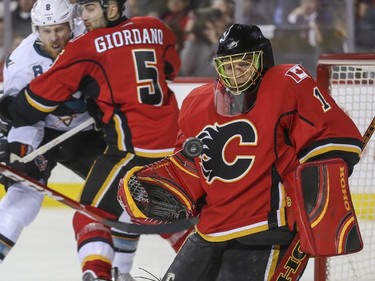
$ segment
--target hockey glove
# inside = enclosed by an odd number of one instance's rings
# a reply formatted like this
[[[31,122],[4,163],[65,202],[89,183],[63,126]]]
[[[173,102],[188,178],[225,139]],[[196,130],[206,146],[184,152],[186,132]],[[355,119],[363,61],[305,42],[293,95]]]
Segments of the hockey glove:
[[[9,155],[8,142],[6,138],[4,136],[0,138],[0,162],[9,163]]]
[[[40,155],[35,158],[29,162],[25,163],[20,162],[17,160],[11,159],[16,155],[19,157],[24,157],[28,152],[28,146],[24,144],[17,142],[13,142],[8,144],[10,155],[10,161],[9,166],[18,171],[36,180],[46,183],[51,173],[52,168],[49,162],[44,155]]]
[[[0,162],[8,164],[9,162],[9,154],[8,143],[6,137],[2,137],[0,140]],[[9,184],[8,178],[0,174],[0,184],[4,185],[4,186],[6,189]]]
[[[10,105],[14,100],[15,99],[13,96],[5,95],[7,96],[3,96],[0,100],[0,113],[1,127],[0,125],[1,131],[5,134],[9,131],[12,121],[10,115],[8,111],[8,109]]]

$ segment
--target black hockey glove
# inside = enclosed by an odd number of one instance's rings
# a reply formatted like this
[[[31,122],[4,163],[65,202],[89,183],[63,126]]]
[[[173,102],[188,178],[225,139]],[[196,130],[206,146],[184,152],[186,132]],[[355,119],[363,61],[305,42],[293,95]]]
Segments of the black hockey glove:
[[[4,131],[3,134],[7,134],[11,126],[12,122],[11,117],[8,111],[9,106],[12,104],[15,98],[12,96],[6,95],[8,96],[3,96],[0,100],[0,114],[1,126],[1,130]]]
[[[5,121],[1,119],[1,116],[0,119],[0,134],[4,135],[4,136],[8,135],[9,132],[11,128],[11,125]]]
[[[7,164],[9,163],[9,154],[8,143],[7,138],[3,136],[3,137],[0,138],[0,162],[3,162]]]
[[[12,161],[12,159],[10,160],[8,165],[14,169],[36,180],[41,181],[44,183],[47,183],[47,181],[50,176],[52,168],[50,162],[46,159],[45,155],[39,155],[34,159],[26,163],[19,162],[18,160]],[[8,144],[10,158],[12,158],[12,153],[20,157],[24,157],[27,153],[28,146],[24,144],[17,142],[13,142]]]
[[[9,154],[8,143],[6,137],[2,137],[0,140],[0,162],[3,163],[8,164],[9,162]],[[0,184],[2,184],[7,190],[7,185],[8,187],[10,183],[8,178],[0,174]]]
[[[36,180],[46,183],[51,173],[49,162],[45,157],[44,155],[39,155],[34,159],[29,162],[25,163],[22,163],[18,161],[16,161],[10,164],[11,167],[16,170]]]

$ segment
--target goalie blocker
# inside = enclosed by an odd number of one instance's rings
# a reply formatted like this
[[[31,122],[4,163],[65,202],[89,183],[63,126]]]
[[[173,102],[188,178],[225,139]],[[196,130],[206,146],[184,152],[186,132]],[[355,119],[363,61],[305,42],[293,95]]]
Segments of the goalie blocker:
[[[352,202],[348,181],[348,171],[346,161],[338,158],[311,162],[300,165],[297,170],[289,174],[284,181],[284,184],[287,196],[287,207],[288,225],[291,231],[296,227],[300,237],[300,247],[301,251],[313,256],[334,256],[357,252],[363,248],[363,244],[354,208]]]

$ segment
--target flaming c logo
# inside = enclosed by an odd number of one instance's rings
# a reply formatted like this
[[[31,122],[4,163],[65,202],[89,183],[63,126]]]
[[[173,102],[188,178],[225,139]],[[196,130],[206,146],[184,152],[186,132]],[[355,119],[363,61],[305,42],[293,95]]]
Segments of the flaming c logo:
[[[216,123],[212,126],[205,127],[198,137],[203,143],[203,151],[201,155],[201,168],[206,181],[210,184],[215,180],[219,180],[225,182],[233,182],[238,180],[245,176],[251,168],[254,162],[255,157],[248,150],[239,148],[256,146],[258,139],[256,130],[253,124],[249,120],[241,119],[220,125]],[[229,149],[229,145],[234,141],[238,144],[238,149],[234,148]],[[228,155],[232,155],[229,160]]]

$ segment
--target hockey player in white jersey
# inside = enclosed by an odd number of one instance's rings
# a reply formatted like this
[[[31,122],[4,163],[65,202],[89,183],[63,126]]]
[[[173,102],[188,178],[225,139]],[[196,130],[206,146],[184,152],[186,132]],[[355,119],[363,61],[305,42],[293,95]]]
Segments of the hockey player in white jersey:
[[[37,0],[31,12],[33,32],[11,53],[6,62],[4,69],[4,99],[10,99],[21,91],[31,80],[45,72],[50,68],[56,58],[73,36],[75,30],[83,30],[79,25],[74,28],[73,10],[74,6],[67,0]],[[1,140],[0,150],[0,160],[12,165],[10,157],[14,154],[21,157],[78,125],[90,117],[87,111],[86,103],[81,96],[81,92],[77,92],[74,98],[62,105],[59,109],[35,126],[28,126],[17,128],[12,128],[6,133],[8,137]],[[31,161],[24,165],[25,170],[35,170],[34,178],[47,182],[52,168],[59,162],[83,178],[87,176],[90,168],[97,155],[101,155],[105,148],[101,132],[96,130],[91,126],[80,132],[53,148],[37,159],[41,161]],[[41,207],[44,195],[19,183],[13,184],[2,177],[6,192],[0,203],[0,264],[15,244],[25,227],[34,221]],[[2,116],[3,121],[6,121],[6,116]]]
[[[60,53],[70,37],[72,26],[70,18],[70,10],[65,12],[63,8],[67,0],[38,0],[33,9],[32,18],[36,33],[26,40],[10,55],[5,70],[5,87],[6,97],[18,94],[30,81],[48,70],[55,56]],[[139,234],[121,232],[115,229],[111,229],[109,234],[107,229],[99,229],[88,223],[81,233],[76,235],[83,247],[77,247],[79,258],[82,264],[83,276],[83,281],[90,281],[113,280],[106,276],[98,275],[97,271],[108,273],[107,266],[114,267],[112,275],[115,281],[134,281],[129,272],[131,268],[139,239]],[[13,185],[8,188],[6,196],[0,203],[0,263],[16,242],[24,227],[34,220],[40,208],[43,197],[39,193],[18,185]],[[56,135],[79,124],[84,119],[85,111],[80,111],[80,98],[78,93],[75,99],[66,103],[60,108],[41,122],[38,127],[21,127],[11,130],[8,137],[10,151],[21,156],[43,144]],[[37,161],[37,167],[34,161],[30,162],[30,166],[26,167],[26,174],[36,179],[47,180],[51,169],[56,160],[77,173],[87,175],[88,169],[80,173],[81,169],[90,167],[97,154],[104,154],[96,147],[95,136],[90,139],[84,139],[85,134],[96,133],[92,129],[80,133],[69,139],[56,149],[54,149],[43,155],[49,161]],[[99,11],[92,20],[102,22],[104,5],[114,6],[114,1],[79,1],[88,7],[96,6],[95,11]],[[190,231],[163,235],[163,237],[169,240],[174,250],[178,249]],[[84,93],[89,87],[90,79],[81,81],[80,90]],[[97,254],[97,250],[105,249],[107,256],[113,256],[113,260]],[[60,156],[59,151],[64,151],[64,155],[70,160],[68,164]],[[100,231],[104,232],[105,238],[109,235],[111,239],[101,240]],[[48,13],[38,12],[37,7],[48,9]],[[6,106],[6,102],[0,102],[0,111],[5,112],[1,107]],[[61,12],[52,15],[49,13],[55,9]],[[125,4],[125,0],[118,0],[122,8]],[[89,237],[93,231],[97,237]],[[70,114],[66,114],[66,110],[71,110]],[[105,263],[105,270],[101,267]],[[68,143],[73,145],[62,145]]]

